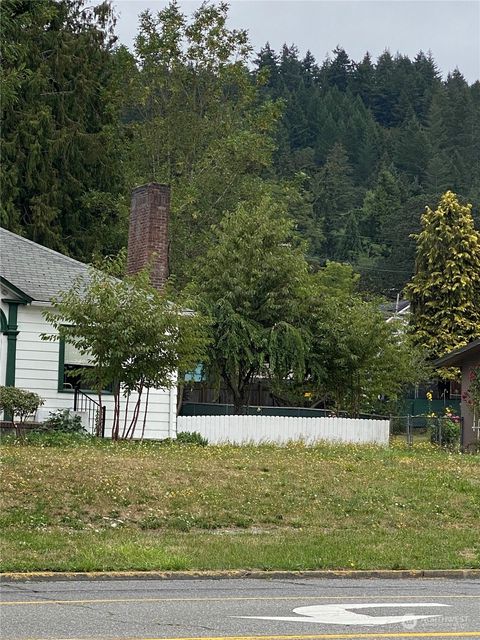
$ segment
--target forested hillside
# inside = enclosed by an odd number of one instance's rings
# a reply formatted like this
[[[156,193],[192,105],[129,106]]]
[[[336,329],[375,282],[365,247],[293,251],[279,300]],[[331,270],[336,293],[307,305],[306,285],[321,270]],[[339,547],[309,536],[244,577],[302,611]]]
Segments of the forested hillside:
[[[294,219],[312,265],[322,265],[327,259],[351,263],[362,275],[362,287],[394,298],[413,273],[415,244],[409,235],[417,231],[426,205],[434,206],[443,192],[451,188],[464,201],[473,202],[476,217],[480,200],[480,82],[469,86],[458,69],[442,79],[432,56],[421,52],[413,59],[386,51],[377,59],[350,60],[347,52],[338,47],[326,61],[317,61],[309,54],[302,58],[295,47],[285,47],[278,54],[267,45],[258,54],[251,50],[246,32],[228,30],[228,7],[207,5],[187,21],[174,2],[157,15],[143,13],[133,53],[116,43],[114,11],[108,2],[91,9],[83,0],[38,1],[3,0],[2,5],[2,226],[88,262],[94,254],[115,253],[125,242],[130,188],[149,179],[173,185],[171,268],[181,285],[188,282],[197,259],[205,254],[215,235],[210,229],[238,207],[254,209],[263,198],[273,198]]]
[[[279,175],[288,176],[301,172],[306,175],[305,188],[312,208],[308,215],[299,221],[309,242],[311,258],[320,262],[329,259],[352,262],[360,271],[364,282],[388,295],[400,290],[413,271],[415,244],[409,235],[418,230],[422,211],[427,204],[434,205],[445,190],[450,189],[478,207],[480,194],[480,83],[469,86],[459,70],[454,70],[443,82],[431,55],[421,52],[413,59],[386,51],[374,62],[367,53],[361,61],[353,61],[342,48],[337,48],[330,58],[319,65],[309,53],[302,59],[295,47],[284,47],[278,55],[267,43],[256,59],[256,73],[269,72],[264,95],[284,101],[284,111],[279,130],[275,166]]]

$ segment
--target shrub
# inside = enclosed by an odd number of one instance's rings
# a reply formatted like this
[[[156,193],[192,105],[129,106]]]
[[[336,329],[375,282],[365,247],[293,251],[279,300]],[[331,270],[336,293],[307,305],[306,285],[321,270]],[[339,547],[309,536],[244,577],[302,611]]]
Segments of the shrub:
[[[454,417],[443,417],[435,420],[432,425],[430,437],[431,443],[439,445],[446,448],[453,448],[459,445],[461,429],[460,421]]]
[[[69,447],[84,446],[93,442],[94,438],[85,432],[80,433],[76,432],[50,431],[35,430],[27,433],[20,439],[15,440],[16,444],[24,445],[37,446],[41,448],[52,448],[57,447],[62,448]]]
[[[7,414],[11,415],[14,421],[17,416],[22,424],[27,417],[33,415],[37,411],[38,407],[44,404],[44,400],[36,393],[15,387],[7,386],[0,386],[0,410],[2,410]]]
[[[59,410],[54,412],[50,412],[49,417],[42,423],[42,430],[73,434],[85,434],[87,433],[82,424],[81,417],[72,413],[68,408],[64,410]]]
[[[185,431],[183,432],[177,432],[177,442],[181,444],[193,444],[199,446],[208,446],[208,440],[202,436],[199,432],[189,432]]]

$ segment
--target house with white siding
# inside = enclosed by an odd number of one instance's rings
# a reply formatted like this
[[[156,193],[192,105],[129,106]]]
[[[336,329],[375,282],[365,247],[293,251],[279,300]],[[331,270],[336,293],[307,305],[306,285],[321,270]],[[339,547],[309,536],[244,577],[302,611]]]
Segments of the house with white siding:
[[[14,386],[35,392],[45,401],[37,413],[37,420],[45,419],[51,411],[66,409],[79,409],[86,424],[95,401],[95,394],[83,388],[76,372],[79,367],[89,366],[88,359],[62,340],[44,341],[41,335],[57,333],[42,315],[45,309],[51,308],[51,299],[69,288],[78,276],[88,278],[87,265],[6,230],[0,228],[0,282],[1,292],[0,315],[0,385]],[[163,185],[148,184],[133,191],[129,234],[128,271],[133,274],[148,264],[153,254],[152,283],[161,289],[168,275],[168,232],[169,188]],[[149,395],[148,416],[144,437],[148,439],[160,439],[176,436],[176,388],[151,390]],[[105,392],[102,397],[105,408],[105,437],[110,436],[113,416],[113,396]],[[136,403],[132,398],[131,407]]]

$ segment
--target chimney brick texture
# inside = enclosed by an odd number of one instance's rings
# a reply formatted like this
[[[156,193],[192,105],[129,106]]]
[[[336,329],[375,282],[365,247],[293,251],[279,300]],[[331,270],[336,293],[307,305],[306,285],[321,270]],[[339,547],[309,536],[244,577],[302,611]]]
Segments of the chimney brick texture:
[[[168,268],[168,223],[170,204],[170,190],[168,186],[155,183],[151,183],[139,187],[133,190],[132,194],[128,244],[127,267],[127,273],[131,275],[137,273],[151,262],[151,284],[161,291],[169,275]]]

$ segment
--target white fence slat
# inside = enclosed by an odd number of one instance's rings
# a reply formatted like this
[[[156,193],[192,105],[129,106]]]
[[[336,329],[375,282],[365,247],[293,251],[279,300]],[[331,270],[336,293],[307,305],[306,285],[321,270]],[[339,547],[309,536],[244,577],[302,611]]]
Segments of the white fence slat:
[[[212,444],[217,444],[229,442],[239,444],[269,442],[283,444],[291,440],[302,440],[309,444],[323,440],[332,442],[388,444],[389,438],[389,420],[356,419],[332,417],[313,418],[305,417],[284,417],[253,415],[234,416],[230,415],[216,415],[214,416],[178,416],[177,421],[178,431],[197,431]]]

